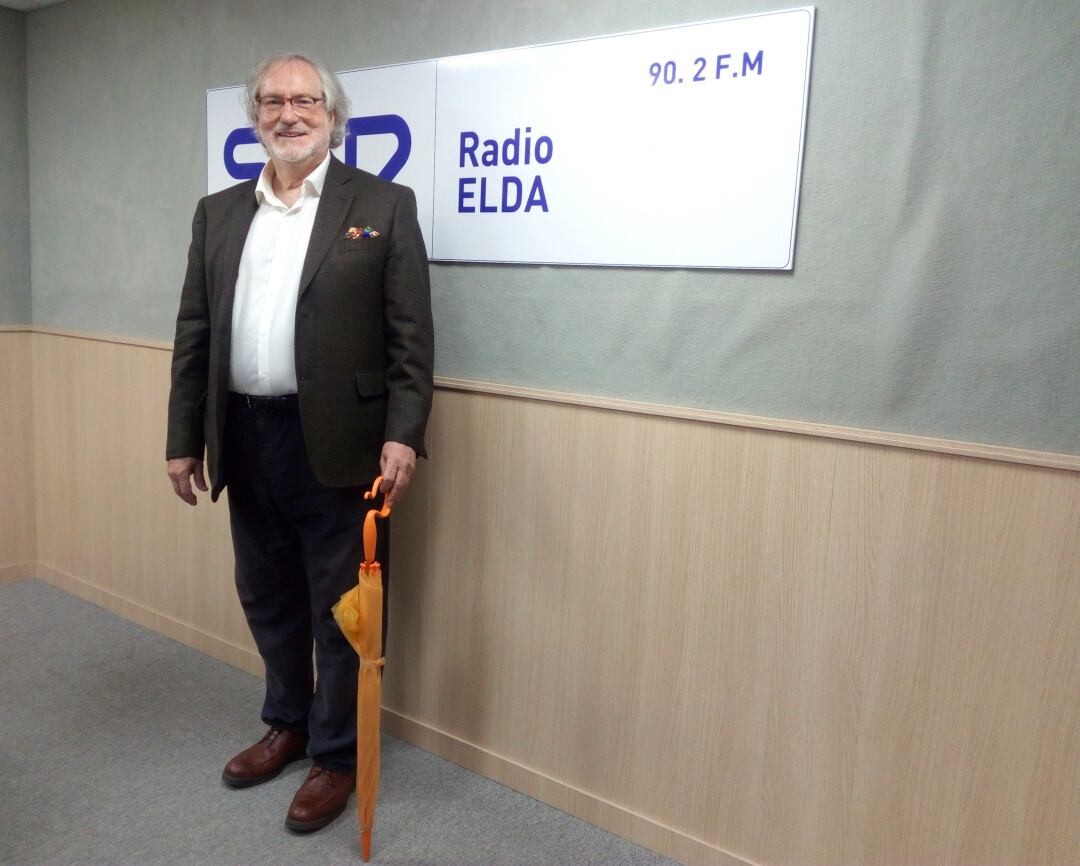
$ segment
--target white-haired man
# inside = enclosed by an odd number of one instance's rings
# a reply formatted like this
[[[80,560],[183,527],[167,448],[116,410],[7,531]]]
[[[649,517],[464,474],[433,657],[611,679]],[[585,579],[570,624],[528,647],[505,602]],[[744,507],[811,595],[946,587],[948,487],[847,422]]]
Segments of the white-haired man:
[[[286,825],[297,832],[318,830],[343,812],[354,785],[356,655],[336,627],[329,608],[355,580],[361,557],[362,488],[381,472],[387,502],[400,501],[424,447],[424,434],[432,396],[433,336],[426,254],[411,191],[344,165],[329,153],[342,142],[350,108],[339,82],[324,66],[300,55],[278,55],[261,62],[249,79],[246,94],[250,120],[270,158],[259,178],[206,197],[198,204],[177,321],[169,409],[167,471],[177,497],[195,505],[194,486],[205,492],[204,450],[214,501],[227,483],[238,595],[267,671],[262,719],[270,728],[262,739],[227,762],[222,779],[232,787],[249,787],[272,779],[289,763],[308,754],[314,763],[288,810]],[[383,532],[377,555],[387,576],[388,543]]]

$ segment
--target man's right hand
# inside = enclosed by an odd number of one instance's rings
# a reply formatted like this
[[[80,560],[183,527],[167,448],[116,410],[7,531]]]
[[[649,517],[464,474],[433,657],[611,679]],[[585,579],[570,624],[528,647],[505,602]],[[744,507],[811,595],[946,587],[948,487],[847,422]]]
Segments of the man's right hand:
[[[193,506],[197,504],[197,498],[192,489],[192,477],[196,487],[203,492],[208,490],[204,477],[202,460],[190,457],[167,459],[167,473],[177,496],[187,503]]]

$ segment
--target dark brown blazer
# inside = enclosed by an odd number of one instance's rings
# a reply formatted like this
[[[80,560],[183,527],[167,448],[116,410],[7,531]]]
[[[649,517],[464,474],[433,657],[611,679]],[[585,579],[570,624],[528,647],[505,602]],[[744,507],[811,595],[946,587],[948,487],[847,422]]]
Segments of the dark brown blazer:
[[[295,329],[295,357],[301,425],[312,468],[320,481],[329,486],[369,485],[377,473],[384,441],[402,442],[425,457],[424,434],[432,400],[433,338],[427,258],[412,190],[349,167],[331,157],[300,280]],[[228,389],[233,301],[242,251],[257,207],[254,179],[201,199],[196,210],[174,341],[166,457],[205,457],[214,501],[227,482],[223,448]],[[352,227],[375,229],[377,237],[346,238]]]

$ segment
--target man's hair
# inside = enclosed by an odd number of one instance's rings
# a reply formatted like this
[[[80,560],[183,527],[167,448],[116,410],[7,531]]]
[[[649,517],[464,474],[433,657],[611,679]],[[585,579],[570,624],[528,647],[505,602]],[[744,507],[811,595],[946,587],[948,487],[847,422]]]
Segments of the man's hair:
[[[336,75],[320,62],[299,54],[278,54],[266,58],[253,70],[247,80],[244,94],[245,106],[249,122],[259,137],[258,116],[258,105],[254,99],[260,95],[258,91],[263,79],[271,69],[286,62],[295,61],[306,63],[316,71],[321,83],[326,112],[334,114],[334,122],[330,138],[331,149],[337,147],[343,142],[350,111],[350,103]]]

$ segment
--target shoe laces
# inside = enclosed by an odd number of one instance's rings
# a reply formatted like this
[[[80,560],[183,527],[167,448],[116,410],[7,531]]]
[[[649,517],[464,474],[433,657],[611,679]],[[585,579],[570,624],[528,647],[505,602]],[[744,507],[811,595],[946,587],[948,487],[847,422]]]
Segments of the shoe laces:
[[[351,775],[350,773],[341,771],[333,770],[318,764],[313,764],[308,777],[309,781],[314,779],[321,775],[326,775],[331,781],[336,777],[347,777]]]
[[[269,745],[272,745],[275,740],[284,732],[284,729],[270,728],[264,736],[261,742],[265,742]]]

